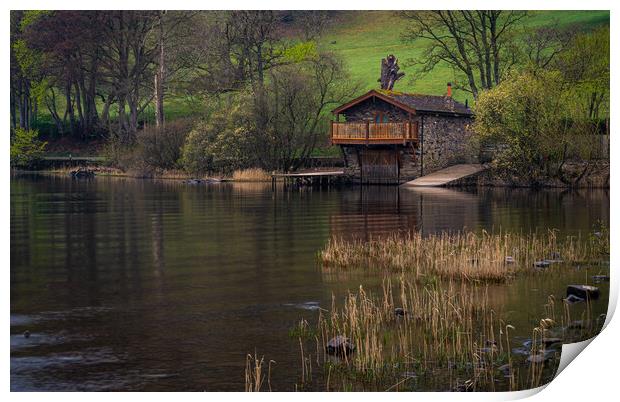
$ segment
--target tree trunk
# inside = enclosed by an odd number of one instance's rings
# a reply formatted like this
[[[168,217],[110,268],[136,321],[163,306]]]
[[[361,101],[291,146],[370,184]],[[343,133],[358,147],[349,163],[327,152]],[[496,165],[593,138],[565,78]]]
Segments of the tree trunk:
[[[160,12],[159,19],[159,63],[158,70],[155,75],[155,111],[156,125],[159,129],[164,126],[164,91],[165,69],[164,37],[163,32],[162,16]]]

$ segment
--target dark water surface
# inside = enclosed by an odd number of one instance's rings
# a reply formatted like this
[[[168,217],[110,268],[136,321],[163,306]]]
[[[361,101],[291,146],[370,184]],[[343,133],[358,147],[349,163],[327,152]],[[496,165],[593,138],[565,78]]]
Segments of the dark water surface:
[[[316,304],[329,309],[333,293],[337,300],[361,284],[372,289],[381,283],[377,275],[359,274],[345,279],[323,274],[316,264],[316,254],[331,235],[366,238],[399,231],[485,230],[524,231],[558,228],[562,234],[590,233],[597,220],[609,223],[609,192],[601,190],[575,192],[496,189],[460,190],[414,190],[391,187],[350,188],[271,193],[270,184],[229,184],[190,186],[180,183],[111,178],[80,181],[56,177],[26,176],[11,178],[11,390],[243,390],[245,355],[255,352],[277,362],[272,370],[273,390],[293,390],[300,373],[298,343],[287,334],[300,318],[316,319]],[[566,283],[588,283],[589,277],[604,270],[599,267],[582,267],[540,279],[531,277],[491,288],[490,296],[525,336],[540,319],[548,295],[564,296]],[[603,298],[594,305],[595,313],[606,312],[608,285],[602,284]]]

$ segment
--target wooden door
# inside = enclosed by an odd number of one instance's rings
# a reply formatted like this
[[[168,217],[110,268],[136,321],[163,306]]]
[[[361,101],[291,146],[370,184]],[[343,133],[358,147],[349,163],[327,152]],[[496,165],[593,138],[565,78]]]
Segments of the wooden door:
[[[398,150],[393,150],[362,149],[360,153],[361,177],[362,184],[399,184]]]

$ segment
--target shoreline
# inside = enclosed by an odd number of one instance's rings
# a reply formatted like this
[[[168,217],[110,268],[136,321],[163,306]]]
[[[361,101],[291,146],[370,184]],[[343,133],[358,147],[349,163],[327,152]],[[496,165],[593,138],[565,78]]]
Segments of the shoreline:
[[[220,175],[208,176],[198,176],[176,171],[167,171],[149,176],[145,175],[133,174],[130,172],[124,172],[117,168],[104,168],[96,167],[92,169],[95,173],[95,176],[108,177],[129,178],[141,180],[175,180],[179,181],[198,180],[224,182],[249,183],[268,183],[272,182],[271,177],[263,179],[236,179],[231,176]],[[440,187],[444,188],[513,188],[537,190],[544,189],[585,190],[591,189],[602,190],[610,190],[610,184],[601,185],[597,185],[587,182],[579,186],[570,186],[556,183],[537,186],[509,183],[498,177],[491,177],[485,175],[473,179],[467,180],[462,183]],[[70,176],[70,172],[78,168],[30,170],[15,169],[11,168],[11,175],[18,174],[25,174],[57,176],[61,177],[66,176]],[[344,185],[361,186],[356,180],[352,179],[344,180]],[[281,182],[282,178],[277,178],[276,181]]]

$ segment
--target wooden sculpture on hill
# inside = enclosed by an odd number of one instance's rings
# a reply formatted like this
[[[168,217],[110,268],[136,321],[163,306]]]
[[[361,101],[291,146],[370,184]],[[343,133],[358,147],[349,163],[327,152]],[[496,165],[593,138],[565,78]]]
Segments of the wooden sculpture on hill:
[[[381,83],[381,89],[386,90],[393,90],[394,85],[396,81],[403,77],[405,73],[399,71],[398,60],[393,54],[389,55],[381,61],[381,78],[377,81]]]

